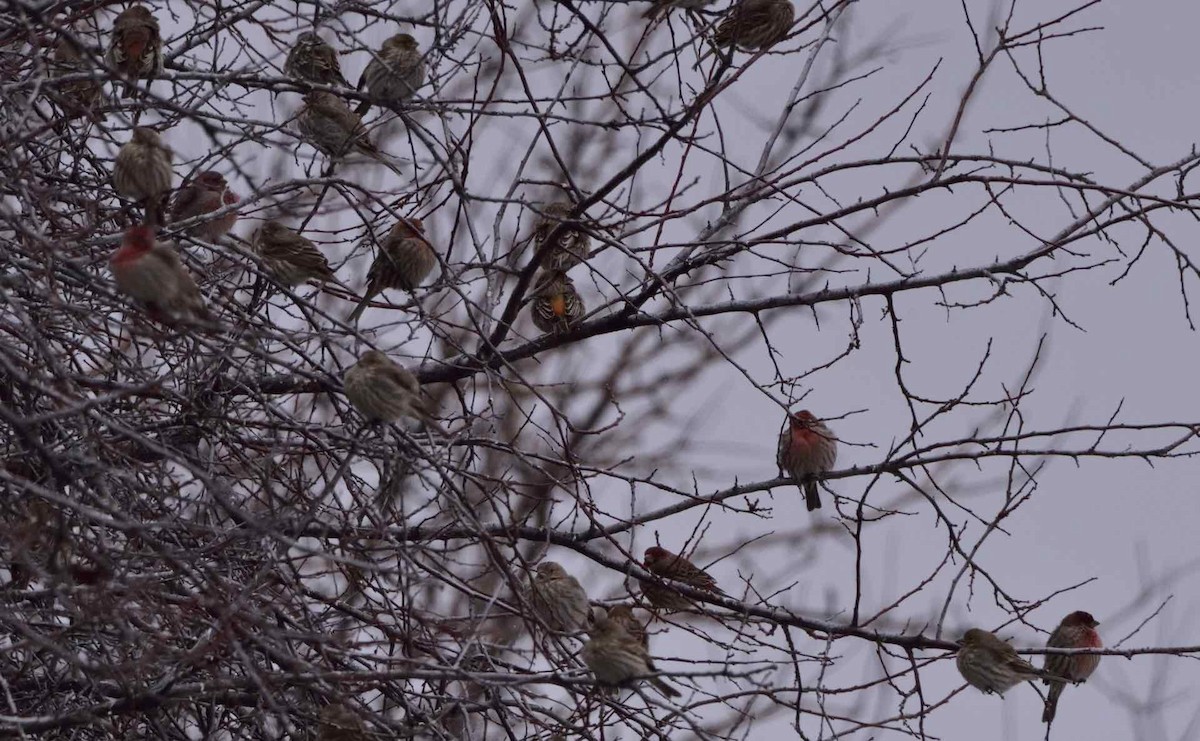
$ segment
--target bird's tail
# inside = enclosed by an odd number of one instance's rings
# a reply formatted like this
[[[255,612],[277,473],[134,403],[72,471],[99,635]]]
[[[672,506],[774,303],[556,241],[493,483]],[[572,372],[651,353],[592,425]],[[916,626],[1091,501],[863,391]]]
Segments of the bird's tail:
[[[370,292],[366,292],[360,301],[347,318],[347,323],[353,324],[357,323],[358,319],[367,307],[374,295]]]
[[[802,486],[806,501],[807,511],[812,511],[821,508],[822,504],[819,495],[818,485],[816,481],[807,481]]]
[[[1052,683],[1048,692],[1042,717],[1042,723],[1051,724],[1055,717],[1059,699],[1065,685],[1058,683]]]
[[[650,680],[651,684],[664,695],[670,698],[678,697],[681,693],[661,679],[656,677]]]
[[[355,110],[356,115],[357,115],[361,118],[368,112],[372,105],[370,101],[362,101],[359,105]]]

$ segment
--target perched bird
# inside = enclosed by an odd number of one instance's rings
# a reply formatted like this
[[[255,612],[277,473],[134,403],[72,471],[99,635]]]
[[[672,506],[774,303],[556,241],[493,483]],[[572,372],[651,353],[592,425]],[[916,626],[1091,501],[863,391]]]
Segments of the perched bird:
[[[564,225],[559,231],[552,247],[541,263],[541,267],[547,271],[566,272],[583,262],[589,254],[591,239],[587,232],[575,225]],[[573,208],[572,204],[565,202],[555,202],[546,205],[542,210],[542,215],[534,229],[534,243],[539,252],[558,224],[567,220]]]
[[[713,0],[652,0],[652,6],[643,14],[643,18],[652,19],[673,9],[696,10],[700,9],[708,5],[712,4]]]
[[[366,728],[361,718],[350,708],[345,703],[335,702],[323,707],[318,722],[317,741],[362,741],[368,737]]]
[[[1032,681],[1039,678],[1062,682],[1062,678],[1035,667],[1020,657],[1013,647],[990,632],[975,627],[966,631],[962,637],[956,659],[957,666],[964,679],[972,686],[987,694],[996,693],[1001,694],[1024,681]]]
[[[240,199],[228,186],[226,180],[220,173],[213,170],[207,170],[200,173],[177,191],[171,202],[169,221],[175,223],[216,211],[224,207],[238,204]],[[216,242],[231,230],[238,218],[237,211],[232,211],[216,219],[209,219],[188,229],[187,234],[211,242]]]
[[[158,21],[144,5],[136,4],[121,12],[116,18],[105,58],[107,64],[129,79],[151,79],[163,70],[162,40]],[[124,88],[124,98],[133,97],[137,90],[135,83],[127,81]]]
[[[351,404],[370,422],[393,423],[404,417],[420,420],[440,433],[447,435],[427,409],[425,400],[421,393],[420,384],[410,371],[396,363],[383,353],[376,350],[369,350],[362,355],[356,364],[347,370],[343,377],[344,392]]]
[[[50,91],[52,100],[70,117],[85,115],[94,117],[93,112],[100,100],[102,90],[99,81],[95,79],[82,79],[62,83]],[[94,74],[94,70],[83,58],[78,47],[68,38],[64,36],[57,43],[48,67],[51,78],[56,78],[90,73]]]
[[[586,312],[586,308],[571,279],[564,273],[551,271],[540,275],[540,284],[533,293],[530,311],[535,326],[544,333],[564,333],[581,320]]]
[[[600,616],[589,631],[590,638],[580,651],[580,656],[601,685],[616,686],[627,686],[637,679],[656,672],[656,668],[646,649],[639,640],[606,616]],[[680,693],[658,677],[648,677],[647,681],[667,697],[677,697]]]
[[[717,27],[713,41],[719,47],[734,46],[747,51],[757,51],[768,48],[786,38],[794,21],[794,7],[791,0],[739,0]]]
[[[110,257],[109,268],[120,291],[143,304],[154,318],[167,321],[210,319],[198,288],[177,254],[168,244],[156,241],[155,229],[147,226],[135,226],[126,231],[121,245]]]
[[[147,210],[148,220],[156,224],[160,219],[161,202],[171,187],[173,178],[172,163],[173,153],[170,147],[165,144],[157,131],[146,127],[134,127],[129,143],[122,146],[115,157],[113,176],[114,186],[118,194],[144,204]]]
[[[423,222],[418,218],[399,219],[381,243],[380,248],[368,272],[368,284],[361,301],[348,317],[348,321],[355,322],[373,298],[387,289],[397,289],[411,292],[416,290],[437,264],[437,255],[425,235]]]
[[[356,151],[375,157],[380,155],[379,150],[368,138],[360,117],[348,108],[345,102],[333,94],[321,91],[313,91],[304,95],[304,105],[297,115],[296,126],[300,134],[315,147],[331,157],[340,157],[352,151]]]
[[[726,594],[717,586],[714,578],[685,558],[660,547],[655,546],[646,549],[643,564],[646,570],[662,578],[676,580],[694,588],[722,595]],[[640,584],[643,594],[652,605],[658,608],[672,611],[686,609],[692,606],[692,600],[667,586],[646,581]]]
[[[342,73],[337,53],[334,48],[323,40],[315,32],[305,32],[298,36],[285,61],[284,72],[291,77],[322,85],[350,87]]]
[[[633,613],[633,606],[626,604],[619,604],[608,608],[607,613],[608,619],[618,625],[641,643],[643,647],[648,649],[648,642],[649,638],[645,624],[636,618]]]
[[[529,598],[538,617],[550,630],[572,633],[585,629],[591,614],[587,593],[576,578],[568,574],[558,562],[543,561],[537,568],[529,586]]]
[[[426,67],[422,53],[414,37],[406,33],[399,33],[384,41],[379,51],[366,66],[359,83],[359,89],[364,87],[376,101],[386,105],[396,105],[410,100],[426,81]],[[369,110],[372,101],[363,101],[355,112],[361,117]]]
[[[311,279],[325,282],[336,282],[336,277],[327,259],[317,248],[313,242],[294,230],[274,220],[268,220],[255,232],[250,246],[279,283],[292,288]]]
[[[1052,633],[1047,642],[1047,648],[1102,648],[1103,644],[1098,633],[1095,629],[1099,624],[1089,612],[1075,611],[1066,616]],[[1044,670],[1072,682],[1085,682],[1099,666],[1101,656],[1096,654],[1068,655],[1048,655],[1044,656]],[[1064,682],[1047,679],[1043,680],[1049,687],[1042,719],[1043,723],[1051,723],[1054,719],[1060,695],[1065,687]]]
[[[788,428],[780,435],[777,452],[777,465],[800,485],[804,493],[808,510],[812,511],[821,507],[817,481],[812,477],[832,470],[836,462],[837,452],[837,441],[830,429],[806,409],[789,416]]]

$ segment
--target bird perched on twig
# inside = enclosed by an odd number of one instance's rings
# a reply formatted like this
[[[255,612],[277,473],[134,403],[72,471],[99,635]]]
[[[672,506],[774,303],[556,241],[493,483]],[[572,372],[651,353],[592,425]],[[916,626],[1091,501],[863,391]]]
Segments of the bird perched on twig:
[[[144,305],[153,318],[166,321],[185,320],[210,320],[209,316],[198,288],[176,252],[166,243],[156,241],[154,228],[146,226],[136,226],[126,230],[121,246],[110,256],[109,267],[119,290]]]
[[[370,349],[362,355],[356,364],[347,370],[343,377],[344,392],[351,404],[370,422],[394,423],[404,417],[419,420],[445,437],[449,435],[428,410],[418,381],[412,373],[392,360],[382,352]]]
[[[643,564],[646,570],[657,576],[678,581],[694,588],[721,595],[725,594],[717,585],[713,577],[684,557],[657,546],[646,548]],[[672,611],[687,609],[692,606],[692,600],[666,585],[661,585],[645,580],[640,585],[643,594],[652,605],[658,608]]]
[[[647,677],[657,670],[647,650],[638,639],[630,635],[626,630],[606,616],[600,616],[589,631],[590,639],[581,649],[580,656],[601,685],[618,687],[631,685],[639,678],[644,678],[667,697],[677,697],[680,693],[659,677]]]
[[[377,254],[368,272],[368,284],[361,301],[347,319],[351,322],[356,321],[373,298],[388,289],[397,289],[411,292],[416,290],[437,264],[437,254],[426,237],[422,220],[415,218],[399,219],[381,243]]]
[[[64,82],[51,89],[50,97],[69,117],[85,116],[96,119],[94,110],[99,102],[102,91],[100,82],[94,78]],[[89,63],[85,61],[78,47],[64,35],[56,45],[48,66],[50,77],[55,78],[85,74],[96,74]]]
[[[584,629],[589,621],[591,614],[587,593],[576,578],[572,576],[557,562],[544,561],[537,566],[529,585],[528,597],[537,615],[548,628],[555,631],[573,633]]]
[[[173,151],[164,143],[158,131],[145,127],[135,127],[129,141],[121,147],[114,160],[113,181],[117,193],[143,204],[147,213],[147,221],[153,224],[161,222],[163,200],[172,185],[173,176],[172,163]]]
[[[130,80],[142,78],[151,80],[163,70],[162,40],[158,21],[144,5],[136,4],[117,15],[105,56],[106,63],[127,78],[123,97],[128,98],[135,96],[138,87]]]
[[[228,186],[225,177],[215,170],[207,170],[200,173],[193,179],[184,184],[176,193],[171,202],[169,219],[172,224],[216,211],[224,207],[238,204],[240,199]],[[216,219],[209,219],[189,228],[185,233],[209,242],[217,242],[230,231],[237,221],[238,215],[236,211],[232,211]]]
[[[607,613],[609,620],[615,623],[640,642],[644,648],[648,648],[648,642],[649,638],[645,624],[634,616],[632,605],[626,604],[619,604],[608,608]]]
[[[817,481],[812,477],[828,472],[835,467],[837,455],[837,441],[831,430],[808,410],[802,410],[788,417],[788,428],[780,435],[777,451],[777,465],[800,485],[805,495],[807,510],[812,511],[821,507]]]
[[[1103,644],[1098,633],[1095,629],[1099,624],[1089,612],[1077,611],[1066,615],[1047,640],[1047,648],[1102,648]],[[1047,654],[1044,658],[1044,670],[1075,683],[1084,682],[1093,674],[1100,662],[1101,656],[1096,654],[1062,655]],[[1061,694],[1065,686],[1064,682],[1046,679],[1044,681],[1049,687],[1042,719],[1043,723],[1051,723],[1054,719]]]
[[[284,73],[291,77],[322,85],[350,87],[343,75],[337,53],[333,47],[313,32],[304,32],[299,35],[289,52],[284,65]]]
[[[304,95],[304,104],[296,116],[295,126],[300,135],[317,149],[333,159],[341,158],[351,153],[363,154],[387,166],[400,176],[404,176],[403,171],[370,140],[359,116],[353,112],[341,98],[323,91],[313,91]]]
[[[734,46],[747,51],[759,51],[770,47],[786,38],[794,21],[795,10],[791,0],[739,0],[720,23],[715,31],[713,42],[720,47]]]
[[[1057,681],[1066,681],[1061,678],[1034,666],[1019,656],[1013,647],[990,632],[975,627],[966,631],[961,639],[956,661],[960,673],[969,684],[986,694],[996,693],[1001,694],[1024,681],[1032,681],[1039,678]]]
[[[535,326],[544,333],[555,334],[568,331],[581,320],[587,309],[573,282],[564,272],[542,272],[539,277],[539,283],[533,292],[530,307],[530,313]]]
[[[251,247],[278,282],[290,288],[310,280],[326,282],[338,282],[327,259],[317,248],[313,242],[294,230],[274,220],[267,220],[255,232],[251,241]]]
[[[391,106],[409,101],[426,81],[426,66],[417,41],[411,34],[401,33],[392,36],[384,41],[379,51],[366,66],[359,83],[360,90],[364,87],[376,102]],[[369,109],[373,101],[363,101],[355,111],[361,118]]]
[[[576,224],[564,224],[558,231],[557,236],[547,255],[542,260],[541,267],[548,271],[564,273],[583,262],[589,254],[591,239],[587,232]],[[539,252],[546,241],[558,226],[566,221],[574,208],[572,204],[565,202],[553,202],[543,207],[541,216],[534,229],[534,244]]]

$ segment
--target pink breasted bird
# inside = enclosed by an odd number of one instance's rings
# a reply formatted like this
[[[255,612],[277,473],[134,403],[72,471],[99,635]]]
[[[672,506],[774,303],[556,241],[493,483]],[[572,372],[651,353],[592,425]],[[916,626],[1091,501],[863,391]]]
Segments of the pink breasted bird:
[[[1052,633],[1047,642],[1047,648],[1103,648],[1103,643],[1095,628],[1100,624],[1089,612],[1075,611],[1066,616]],[[1053,655],[1047,654],[1043,665],[1046,671],[1070,681],[1078,683],[1086,681],[1098,667],[1102,656],[1096,654],[1066,655]],[[1049,679],[1045,681],[1049,688],[1042,719],[1043,723],[1051,723],[1055,716],[1058,702],[1066,683]]]
[[[227,206],[236,206],[241,199],[229,188],[225,178],[216,170],[207,170],[200,173],[178,190],[171,202],[169,220],[172,224],[208,214]],[[189,228],[186,234],[211,242],[216,242],[233,228],[238,218],[237,210],[233,210],[215,219],[209,219]]]
[[[126,231],[122,243],[109,259],[109,268],[119,290],[144,305],[153,318],[170,321],[181,320],[206,320],[210,318],[198,288],[177,254],[168,244],[156,241],[155,229],[147,226],[135,226]]]
[[[788,426],[780,436],[777,453],[777,463],[780,469],[792,477],[803,489],[808,510],[812,511],[821,507],[817,482],[811,477],[833,470],[837,456],[837,441],[831,430],[808,410],[802,410],[789,416]]]

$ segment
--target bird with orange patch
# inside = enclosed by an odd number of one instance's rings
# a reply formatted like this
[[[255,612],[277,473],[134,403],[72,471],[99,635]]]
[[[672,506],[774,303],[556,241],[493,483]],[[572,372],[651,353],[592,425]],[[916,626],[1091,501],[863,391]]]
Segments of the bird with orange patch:
[[[808,410],[802,410],[789,416],[788,426],[780,436],[777,453],[777,463],[780,469],[790,475],[801,487],[804,493],[808,510],[813,511],[822,507],[815,476],[833,470],[837,456],[837,439],[829,428]]]
[[[583,318],[586,311],[583,301],[570,278],[561,271],[542,272],[539,285],[533,292],[530,312],[535,326],[544,333],[556,334],[568,331]]]

